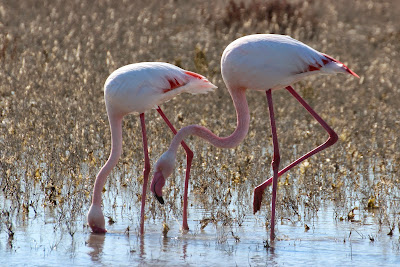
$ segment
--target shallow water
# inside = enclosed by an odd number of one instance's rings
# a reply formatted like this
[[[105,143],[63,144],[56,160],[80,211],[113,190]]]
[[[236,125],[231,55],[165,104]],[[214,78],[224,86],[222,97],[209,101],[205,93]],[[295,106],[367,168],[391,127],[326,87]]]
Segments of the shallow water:
[[[180,231],[180,221],[173,217],[165,221],[170,229],[166,235],[163,234],[163,219],[147,219],[145,226],[145,234],[143,238],[138,237],[138,211],[134,209],[128,212],[118,200],[119,205],[115,206],[113,216],[115,223],[107,226],[108,233],[104,235],[92,234],[85,224],[84,214],[71,224],[74,231],[70,231],[57,222],[56,212],[46,209],[36,215],[32,212],[20,222],[11,241],[6,231],[0,232],[0,266],[64,266],[68,265],[81,266],[200,266],[296,266],[308,264],[336,266],[342,265],[371,266],[375,265],[394,266],[400,264],[400,246],[399,233],[395,230],[392,236],[386,235],[389,231],[388,227],[380,228],[373,211],[367,212],[365,217],[361,220],[359,211],[355,209],[355,222],[335,218],[334,203],[325,203],[306,224],[311,228],[306,232],[304,222],[282,219],[278,221],[276,242],[268,244],[269,234],[265,227],[265,211],[258,215],[246,214],[240,226],[233,224],[224,227],[221,223],[210,223],[201,230],[200,219],[209,217],[208,211],[198,208],[194,204],[189,210],[189,226],[191,230],[185,234]],[[230,210],[235,213],[234,207]]]

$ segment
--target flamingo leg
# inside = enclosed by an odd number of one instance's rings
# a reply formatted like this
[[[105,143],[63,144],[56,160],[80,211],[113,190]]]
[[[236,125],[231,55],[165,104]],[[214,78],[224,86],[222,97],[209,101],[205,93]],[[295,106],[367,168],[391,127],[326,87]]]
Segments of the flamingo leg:
[[[274,114],[272,96],[271,88],[266,92],[268,104],[270,117],[271,130],[273,141],[273,145],[274,151],[272,163],[271,163],[273,171],[273,183],[272,193],[271,216],[271,225],[270,240],[273,241],[275,237],[274,231],[275,229],[275,213],[276,197],[277,189],[278,175],[280,159],[279,146],[276,128]]]
[[[141,208],[140,229],[140,235],[144,235],[144,218],[146,195],[148,181],[148,177],[150,172],[150,162],[148,152],[148,148],[146,132],[145,121],[144,113],[141,113],[140,116],[141,126],[142,130],[142,134],[143,148],[144,156],[143,185],[141,203]]]
[[[187,217],[188,199],[187,201],[188,195],[188,189],[190,174],[191,166],[193,157],[193,153],[192,150],[188,147],[184,141],[182,141],[181,144],[184,149],[186,153],[186,158],[187,162],[186,169],[186,174],[185,181],[184,194],[183,221],[182,226],[183,230],[189,230],[188,224],[187,221]],[[163,112],[159,106],[157,110],[168,126],[174,134],[174,136],[177,132],[173,125],[171,123]]]
[[[278,172],[278,178],[292,168],[313,155],[327,148],[336,143],[338,139],[337,135],[331,127],[319,116],[291,86],[285,88],[295,97],[297,101],[301,103],[306,110],[314,117],[327,132],[329,135],[329,137],[324,143],[305,154]],[[259,210],[261,206],[262,196],[265,189],[268,186],[273,182],[273,177],[270,178],[259,185],[254,189],[253,212],[255,213]]]

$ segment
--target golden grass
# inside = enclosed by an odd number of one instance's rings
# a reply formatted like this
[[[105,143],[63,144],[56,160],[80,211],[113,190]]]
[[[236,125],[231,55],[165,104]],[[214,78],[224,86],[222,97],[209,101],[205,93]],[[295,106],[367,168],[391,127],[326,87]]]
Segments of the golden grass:
[[[104,81],[111,72],[122,65],[143,61],[166,61],[203,74],[220,87],[215,93],[202,96],[201,106],[192,95],[182,95],[162,106],[176,127],[201,123],[220,135],[228,135],[233,131],[236,121],[234,109],[220,74],[219,60],[225,46],[240,36],[256,33],[277,33],[288,34],[342,61],[361,76],[360,80],[345,76],[312,78],[294,86],[339,134],[340,140],[335,146],[316,156],[281,179],[279,207],[280,216],[306,215],[308,208],[317,209],[323,199],[335,199],[339,217],[345,214],[359,202],[366,207],[370,198],[375,197],[382,223],[398,223],[398,219],[389,215],[400,212],[395,200],[399,198],[400,122],[399,73],[398,64],[400,47],[399,10],[396,0],[380,1],[324,1],[320,0],[296,1],[164,1],[43,1],[28,0],[24,1],[1,1],[0,9],[0,186],[2,221],[22,216],[27,212],[39,212],[43,206],[56,208],[61,219],[83,216],[89,206],[92,187],[96,174],[107,158],[110,146],[110,136],[102,89]],[[199,204],[221,215],[231,200],[228,191],[242,190],[238,204],[242,217],[251,207],[252,187],[269,177],[272,147],[266,101],[258,92],[249,92],[248,97],[252,119],[249,135],[236,150],[217,150],[195,137],[188,140],[195,153],[191,189]],[[278,129],[283,165],[325,140],[324,134],[309,115],[285,92],[274,93]],[[132,116],[124,119],[124,154],[105,188],[117,188],[117,181],[135,194],[140,194],[138,182],[143,164],[139,121]],[[166,150],[172,136],[155,112],[147,112],[146,119],[148,124],[151,164]],[[175,176],[167,182],[166,195],[179,199],[184,187]],[[182,152],[179,166],[176,177],[183,173],[184,164]],[[152,199],[148,206],[152,215],[157,216]],[[270,199],[266,193],[264,208]]]

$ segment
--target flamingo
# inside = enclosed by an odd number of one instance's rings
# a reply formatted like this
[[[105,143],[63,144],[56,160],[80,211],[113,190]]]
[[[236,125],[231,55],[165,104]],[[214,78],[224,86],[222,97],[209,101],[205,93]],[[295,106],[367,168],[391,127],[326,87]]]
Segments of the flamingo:
[[[144,166],[143,175],[144,179],[141,202],[140,235],[144,234],[144,212],[146,192],[150,167],[148,152],[144,112],[155,107],[173,133],[176,134],[176,131],[159,106],[162,103],[171,99],[177,95],[184,92],[195,94],[202,93],[206,93],[217,88],[203,76],[196,73],[184,70],[171,64],[159,62],[144,62],[127,65],[122,67],[113,72],[107,79],[104,86],[104,93],[105,101],[111,132],[112,143],[110,156],[97,175],[94,186],[92,202],[87,216],[88,224],[94,233],[106,233],[105,222],[101,206],[101,193],[107,177],[113,168],[117,163],[122,151],[122,121],[124,116],[130,114],[139,114],[141,124],[144,156]],[[183,141],[182,145],[186,152],[187,156],[187,161],[186,178],[189,179],[191,161],[193,157],[193,153]],[[183,222],[183,226],[187,228],[187,215],[184,211]],[[183,204],[187,203],[186,197]],[[186,190],[184,195],[188,196]]]
[[[271,219],[270,240],[274,241],[275,211],[277,184],[278,177],[304,160],[334,144],[338,138],[337,134],[328,125],[296,92],[291,85],[309,76],[317,74],[324,74],[347,73],[359,78],[357,74],[352,71],[341,62],[327,55],[317,51],[303,43],[288,36],[273,34],[256,34],[239,38],[227,46],[222,55],[221,62],[221,72],[234,104],[237,117],[237,127],[229,137],[219,137],[206,128],[198,125],[192,125],[182,128],[174,137],[169,148],[159,159],[156,164],[151,189],[158,198],[162,198],[162,188],[165,183],[165,179],[170,176],[174,168],[175,161],[178,145],[187,135],[194,135],[206,140],[213,145],[220,148],[232,148],[237,146],[247,135],[250,120],[249,109],[245,94],[247,89],[256,90],[266,92],[267,101],[269,109],[270,121],[273,140],[273,158],[272,162],[273,176],[258,186],[254,190],[253,210],[254,214],[260,209],[263,193],[266,187],[272,183]],[[272,91],[285,88],[321,125],[330,136],[327,141],[304,155],[280,171],[279,170],[280,156],[273,109]]]

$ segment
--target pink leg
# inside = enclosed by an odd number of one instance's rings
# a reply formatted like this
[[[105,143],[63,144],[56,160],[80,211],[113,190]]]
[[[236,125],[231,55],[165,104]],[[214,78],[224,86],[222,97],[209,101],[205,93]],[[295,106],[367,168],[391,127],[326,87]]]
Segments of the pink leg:
[[[272,94],[271,89],[266,92],[269,109],[270,117],[271,130],[272,134],[274,151],[272,163],[271,163],[273,170],[273,185],[272,194],[271,217],[271,225],[270,240],[273,241],[275,237],[274,231],[275,223],[275,211],[276,197],[277,187],[278,175],[280,159],[279,147],[276,128],[274,116],[273,104],[272,99]]]
[[[144,166],[143,175],[144,179],[143,182],[143,186],[141,202],[141,209],[140,230],[140,234],[143,235],[144,233],[144,218],[146,195],[148,181],[148,177],[150,172],[150,163],[148,153],[148,148],[146,132],[145,124],[145,120],[144,113],[140,113],[140,117],[142,132],[143,147],[144,157]]]
[[[188,224],[187,221],[187,217],[188,199],[187,201],[188,195],[188,188],[190,173],[191,165],[193,157],[193,153],[189,147],[182,140],[181,144],[182,146],[186,152],[187,165],[186,170],[185,184],[184,191],[184,198],[183,217],[183,221],[182,228],[185,230],[189,230]],[[157,110],[166,123],[174,134],[178,133],[177,132],[173,125],[171,123],[163,112],[159,106]]]
[[[286,89],[303,105],[310,114],[314,117],[327,132],[330,135],[326,142],[310,151],[287,166],[278,172],[278,177],[285,173],[292,168],[311,156],[327,148],[335,143],[338,139],[337,135],[332,128],[330,128],[328,124],[307,104],[295,91],[291,86],[286,87]],[[257,186],[254,190],[253,211],[255,213],[260,209],[263,193],[266,187],[272,183],[273,177],[272,177],[267,180],[261,184]]]

